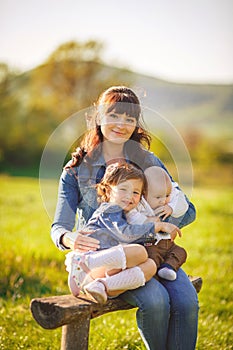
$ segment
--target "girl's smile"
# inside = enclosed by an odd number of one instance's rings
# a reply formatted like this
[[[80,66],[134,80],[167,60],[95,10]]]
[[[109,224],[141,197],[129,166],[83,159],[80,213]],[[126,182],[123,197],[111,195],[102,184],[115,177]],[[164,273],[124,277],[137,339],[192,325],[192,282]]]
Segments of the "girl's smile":
[[[113,186],[111,186],[111,190],[109,202],[121,206],[124,211],[127,212],[135,208],[136,208],[139,203],[141,198],[142,190],[143,185],[141,180],[139,179],[130,179]]]

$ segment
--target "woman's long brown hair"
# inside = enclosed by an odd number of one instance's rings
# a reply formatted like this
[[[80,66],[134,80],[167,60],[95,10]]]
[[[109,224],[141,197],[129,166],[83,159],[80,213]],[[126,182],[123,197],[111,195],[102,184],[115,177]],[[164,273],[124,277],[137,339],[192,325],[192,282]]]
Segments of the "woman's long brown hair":
[[[127,153],[133,161],[136,156],[136,159],[140,159],[140,154],[142,154],[142,150],[141,146],[144,145],[148,149],[150,148],[151,138],[150,136],[143,126],[143,122],[140,103],[138,98],[131,88],[123,86],[112,86],[101,94],[96,104],[96,110],[98,111],[98,107],[103,108],[107,114],[108,113],[114,110],[115,113],[122,114],[126,113],[127,115],[136,119],[137,124],[131,138],[125,143],[124,148]],[[93,157],[97,156],[97,153],[101,151],[99,146],[103,141],[103,135],[101,131],[101,126],[97,124],[96,120],[98,113],[94,116],[95,122],[94,127],[85,134],[80,145],[72,155],[72,160],[66,168],[78,166],[86,155]],[[129,142],[131,140],[135,142]]]

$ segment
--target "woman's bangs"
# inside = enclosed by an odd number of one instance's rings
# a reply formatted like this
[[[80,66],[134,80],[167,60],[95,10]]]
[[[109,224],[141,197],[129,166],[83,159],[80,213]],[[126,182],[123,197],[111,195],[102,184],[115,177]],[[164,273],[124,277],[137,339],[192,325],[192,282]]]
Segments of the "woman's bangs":
[[[110,104],[107,109],[107,113],[109,113],[113,111],[118,114],[125,114],[138,120],[140,115],[140,106],[136,104],[128,102],[115,102],[111,104]]]

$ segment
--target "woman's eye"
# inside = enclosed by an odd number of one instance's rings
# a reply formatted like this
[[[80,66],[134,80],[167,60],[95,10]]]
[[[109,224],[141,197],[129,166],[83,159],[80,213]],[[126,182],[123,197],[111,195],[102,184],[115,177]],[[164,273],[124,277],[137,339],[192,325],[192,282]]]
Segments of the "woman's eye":
[[[135,120],[134,118],[129,118],[125,120],[127,121],[125,122],[132,124],[136,121]]]
[[[138,192],[132,192],[136,195],[140,195],[140,193]]]
[[[109,116],[114,119],[116,119],[118,116],[115,114],[110,114]]]

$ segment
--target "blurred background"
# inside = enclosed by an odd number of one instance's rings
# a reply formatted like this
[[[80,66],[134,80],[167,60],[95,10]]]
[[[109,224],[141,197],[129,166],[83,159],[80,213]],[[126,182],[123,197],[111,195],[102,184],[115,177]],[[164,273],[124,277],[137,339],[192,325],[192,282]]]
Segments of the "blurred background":
[[[203,286],[199,296],[200,312],[197,350],[233,350],[233,312],[232,247],[233,207],[232,175],[233,145],[232,135],[233,119],[233,5],[232,0],[148,0],[144,1],[106,0],[0,0],[0,218],[1,232],[0,279],[0,350],[19,349],[56,349],[60,348],[61,330],[45,331],[36,324],[30,312],[29,304],[32,298],[46,296],[68,294],[67,275],[64,265],[65,252],[61,252],[53,245],[49,234],[56,201],[58,180],[64,163],[69,158],[86,126],[84,112],[90,110],[100,93],[111,85],[122,84],[132,87],[140,98],[147,127],[153,137],[152,150],[160,157],[176,181],[178,175],[186,176],[181,186],[197,208],[197,220],[183,229],[183,237],[176,240],[188,251],[188,259],[184,267],[187,274],[203,277]],[[91,321],[89,350],[145,349],[135,324],[135,309],[118,314],[112,313]]]
[[[18,175],[38,176],[39,162],[48,138],[59,125],[72,114],[92,105],[102,91],[111,85],[122,84],[131,86],[139,96],[143,105],[157,111],[173,125],[183,138],[191,157],[195,174],[195,184],[215,185],[222,182],[229,183],[232,178],[231,168],[233,143],[232,138],[233,94],[233,23],[232,18],[233,4],[230,0],[214,1],[157,0],[126,2],[122,0],[96,2],[92,0],[84,2],[72,0],[63,1],[47,0],[49,1],[23,0],[18,3],[13,0],[0,0],[0,113],[1,117],[0,136],[0,171],[7,174]],[[153,132],[160,137],[154,140],[153,150],[167,164],[170,158],[166,150],[166,136],[158,128]]]

